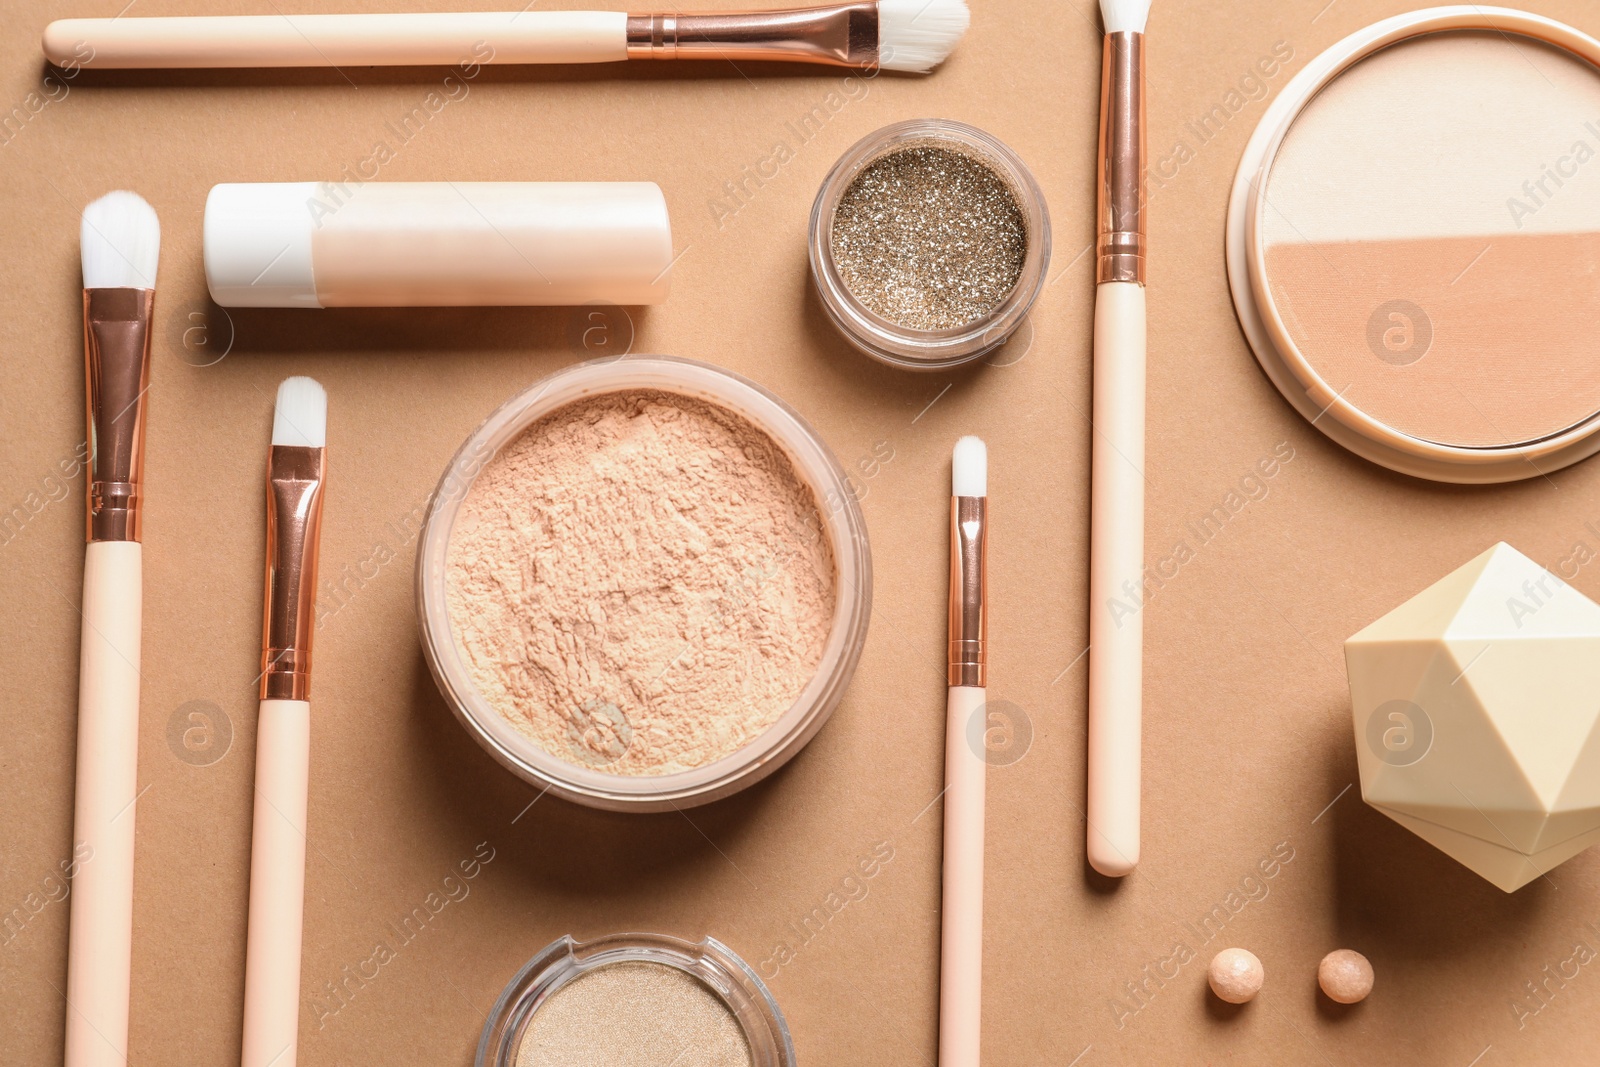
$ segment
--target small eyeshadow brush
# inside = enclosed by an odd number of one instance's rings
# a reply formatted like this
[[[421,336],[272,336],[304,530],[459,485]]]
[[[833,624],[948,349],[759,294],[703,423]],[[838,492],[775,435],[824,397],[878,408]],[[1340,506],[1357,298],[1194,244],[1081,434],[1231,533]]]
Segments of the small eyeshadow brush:
[[[267,557],[246,963],[242,1067],[294,1067],[296,1056],[303,915],[310,732],[310,678],[316,580],[326,462],[326,390],[308,377],[291,377],[279,385],[268,466]]]
[[[981,438],[966,436],[957,441],[952,458],[948,673],[945,768],[939,1047],[939,1067],[980,1067],[985,813],[987,751],[984,746],[987,669],[987,449]]]

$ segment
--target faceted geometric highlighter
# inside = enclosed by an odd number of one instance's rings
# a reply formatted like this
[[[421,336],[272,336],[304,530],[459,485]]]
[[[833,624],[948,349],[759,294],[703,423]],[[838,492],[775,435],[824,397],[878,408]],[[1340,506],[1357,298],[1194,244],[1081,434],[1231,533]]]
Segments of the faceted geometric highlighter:
[[[1500,543],[1347,640],[1345,647],[1363,798],[1370,804],[1509,893],[1600,840],[1600,606],[1505,543]]]

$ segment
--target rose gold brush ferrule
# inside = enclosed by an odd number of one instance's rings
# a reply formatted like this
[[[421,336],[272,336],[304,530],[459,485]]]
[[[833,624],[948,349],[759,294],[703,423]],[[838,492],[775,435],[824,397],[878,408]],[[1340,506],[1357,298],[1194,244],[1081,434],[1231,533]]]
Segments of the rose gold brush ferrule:
[[[149,385],[153,290],[132,288],[93,288],[84,290],[84,310],[88,464],[86,537],[90,541],[137,541],[141,540],[142,482],[144,453],[145,395]]]
[[[1099,155],[1097,282],[1145,282],[1145,238],[1143,217],[1146,144],[1144,65],[1145,42],[1143,33],[1125,31],[1107,34],[1104,40]]]
[[[625,26],[628,59],[702,59],[791,61],[862,68],[876,67],[879,56],[879,16],[876,2],[862,2],[822,8],[689,15],[671,14],[629,15]]]
[[[951,518],[951,567],[950,574],[948,686],[986,687],[987,661],[986,571],[987,567],[987,497],[952,497]]]
[[[308,701],[323,487],[325,479],[325,448],[275,445],[269,451],[268,492],[267,561],[260,698]]]

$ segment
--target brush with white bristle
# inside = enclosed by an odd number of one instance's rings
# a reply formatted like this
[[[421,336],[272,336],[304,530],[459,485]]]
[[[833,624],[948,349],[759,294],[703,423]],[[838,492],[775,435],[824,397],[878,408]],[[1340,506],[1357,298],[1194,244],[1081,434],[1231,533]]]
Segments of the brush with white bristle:
[[[296,1061],[303,916],[310,731],[309,700],[316,579],[326,461],[327,394],[322,385],[307,376],[283,380],[277,394],[269,453],[266,598],[257,743],[241,1067],[293,1067]]]
[[[952,454],[952,495],[958,497],[987,497],[987,450],[983,439],[973,436],[965,436],[958,440]]]
[[[325,448],[327,399],[324,387],[313,378],[302,376],[295,376],[282,381],[277,392],[272,437],[272,444],[317,448]]]
[[[127,191],[113,191],[94,201],[83,212],[80,224],[80,251],[84,288],[121,288],[154,289],[159,257],[160,233],[159,221],[153,208],[140,195]]]
[[[879,27],[878,65],[881,69],[917,73],[927,72],[944,62],[965,34],[970,22],[970,12],[964,0],[878,0]]]
[[[122,1063],[127,1049],[130,974],[142,601],[141,512],[144,432],[150,365],[150,333],[160,241],[159,221],[150,205],[134,193],[119,190],[92,202],[80,220],[86,384],[87,538],[83,591],[73,852],[81,860],[70,902],[64,1062],[69,1067]]]
[[[1141,33],[1145,31],[1152,0],[1100,0],[1100,9],[1106,34],[1125,32]]]
[[[41,42],[46,57],[56,65],[99,69],[595,63],[639,59],[794,62],[924,73],[945,60],[965,32],[970,18],[965,0],[862,0],[822,7],[768,11],[701,14],[562,11],[375,14],[294,14],[63,19],[49,24]]]
[[[1116,878],[1128,874],[1139,861],[1142,723],[1142,613],[1121,611],[1128,591],[1143,587],[1146,348],[1145,229],[1145,30],[1151,0],[1100,0],[1105,31],[1098,172],[1100,176],[1093,364],[1091,508],[1086,856],[1099,873]]]
[[[940,1067],[979,1067],[983,928],[984,826],[988,725],[985,716],[987,660],[987,449],[982,439],[968,435],[957,442],[952,453],[949,618],[942,889],[939,1050],[937,1060]]]

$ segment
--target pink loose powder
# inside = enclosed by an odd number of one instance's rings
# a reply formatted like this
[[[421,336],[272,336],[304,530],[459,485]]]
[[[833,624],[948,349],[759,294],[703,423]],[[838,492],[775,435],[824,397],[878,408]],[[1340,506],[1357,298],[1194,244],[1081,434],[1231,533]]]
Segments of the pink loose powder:
[[[613,774],[661,775],[697,768],[729,755],[764,732],[791,706],[816,672],[831,627],[835,598],[835,567],[815,496],[771,437],[742,417],[705,401],[659,391],[629,390],[577,400],[539,419],[486,464],[464,499],[447,552],[449,616],[468,673],[489,704],[538,746],[556,757]]]

